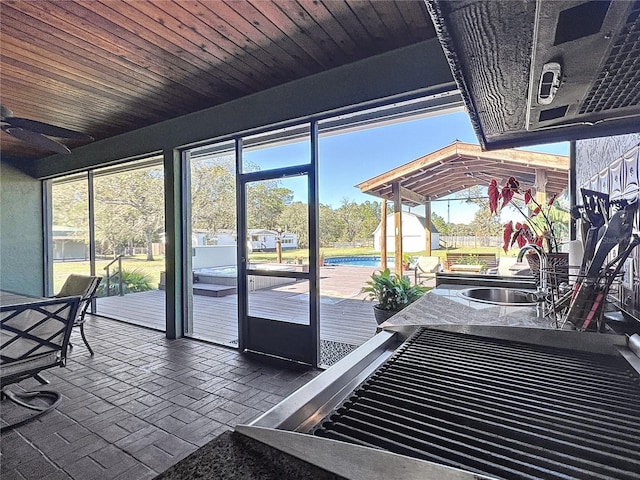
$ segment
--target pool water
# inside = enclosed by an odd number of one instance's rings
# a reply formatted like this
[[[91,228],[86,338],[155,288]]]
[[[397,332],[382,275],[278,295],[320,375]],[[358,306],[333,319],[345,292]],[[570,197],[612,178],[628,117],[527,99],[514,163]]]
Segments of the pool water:
[[[348,257],[337,257],[325,258],[324,265],[331,265],[335,266],[342,265],[352,266],[375,267],[381,267],[381,261],[380,257],[366,256],[350,256]],[[386,257],[389,263],[393,262],[393,257]]]

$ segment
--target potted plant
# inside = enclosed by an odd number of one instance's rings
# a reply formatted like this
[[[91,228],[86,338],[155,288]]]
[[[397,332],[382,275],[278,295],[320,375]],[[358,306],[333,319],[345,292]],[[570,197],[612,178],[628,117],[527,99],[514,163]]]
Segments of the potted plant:
[[[408,270],[410,268],[411,258],[409,254],[407,253],[403,253],[402,258],[402,262],[403,268],[404,270]]]
[[[368,294],[366,299],[378,302],[374,307],[374,315],[378,324],[382,323],[392,316],[406,307],[422,296],[428,289],[417,285],[412,285],[408,277],[403,277],[391,272],[389,268],[373,273],[370,280],[366,282],[366,286],[361,291]]]
[[[557,235],[559,227],[559,222],[554,222],[551,212],[556,201],[556,195],[552,196],[543,206],[536,201],[531,188],[523,189],[514,177],[510,177],[502,188],[499,188],[495,179],[491,180],[488,191],[490,209],[492,214],[497,213],[509,203],[525,218],[526,222],[516,222],[510,221],[504,225],[503,238],[503,249],[506,253],[512,246],[516,245],[520,248],[528,244],[534,244],[546,250],[547,262],[552,270],[559,270],[564,277],[564,270],[568,270],[568,253],[560,251]],[[539,273],[538,255],[527,255],[527,259],[534,274]],[[522,202],[523,208],[513,201],[517,199]],[[501,200],[503,205],[498,207]]]
[[[548,253],[559,253],[559,243],[556,236],[557,224],[551,220],[550,211],[556,200],[555,195],[548,200],[547,204],[543,206],[535,200],[531,188],[525,190],[521,188],[519,183],[514,177],[510,177],[500,189],[495,179],[491,180],[488,191],[490,209],[492,214],[499,213],[501,209],[510,204],[525,218],[525,222],[517,222],[514,227],[513,221],[509,221],[504,227],[503,237],[504,243],[503,248],[505,252],[516,243],[520,248],[527,244],[534,244],[546,249]],[[520,199],[528,213],[524,211],[522,207],[512,200]],[[498,206],[501,199],[502,205]]]

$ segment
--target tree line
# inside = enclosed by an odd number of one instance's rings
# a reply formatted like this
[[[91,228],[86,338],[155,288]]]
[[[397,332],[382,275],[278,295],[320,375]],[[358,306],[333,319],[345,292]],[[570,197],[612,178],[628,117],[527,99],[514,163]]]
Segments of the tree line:
[[[121,254],[133,247],[145,247],[148,260],[153,260],[153,243],[162,241],[164,229],[164,180],[161,166],[120,172],[94,177],[94,205],[96,250],[99,255]],[[234,162],[227,157],[213,160],[193,162],[190,174],[191,186],[191,222],[193,230],[204,231],[211,237],[221,232],[236,232],[236,191]],[[283,187],[279,179],[251,183],[247,187],[247,202],[245,206],[249,228],[259,228],[271,230],[284,229],[297,235],[299,248],[309,248],[307,203],[294,200],[294,191]],[[328,245],[334,242],[352,242],[370,238],[380,221],[380,203],[375,201],[360,203],[344,198],[338,208],[323,204],[319,205],[320,245]],[[84,232],[84,241],[88,243],[88,205],[87,182],[83,181],[54,183],[52,213],[54,226],[76,228]]]
[[[162,167],[154,167],[94,176],[96,252],[100,255],[125,253],[133,247],[145,247],[148,260],[153,260],[153,243],[162,241],[164,229],[164,181]],[[206,232],[211,238],[220,232],[236,233],[236,189],[235,166],[233,158],[221,157],[202,161],[193,161],[190,173],[191,215],[192,229]],[[284,187],[278,179],[251,183],[247,187],[247,202],[245,206],[249,227],[273,230],[284,229],[297,235],[299,248],[309,248],[307,203],[294,200],[294,191]],[[353,242],[370,240],[381,219],[381,204],[377,201],[356,202],[344,197],[337,208],[324,204],[319,205],[320,245],[327,246],[337,242]],[[53,225],[73,227],[84,232],[84,240],[88,244],[88,203],[87,184],[86,180],[56,183],[53,188]],[[499,217],[490,213],[488,199],[483,198],[481,190],[472,190],[463,194],[479,207],[472,222],[468,224],[451,224],[437,214],[432,214],[432,221],[442,235],[494,236],[501,235],[502,227]]]

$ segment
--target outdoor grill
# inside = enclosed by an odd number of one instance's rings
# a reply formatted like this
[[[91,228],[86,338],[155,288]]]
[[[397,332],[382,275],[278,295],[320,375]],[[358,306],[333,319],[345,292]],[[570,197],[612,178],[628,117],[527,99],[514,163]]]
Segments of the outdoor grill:
[[[254,426],[301,432],[309,436],[371,448],[458,469],[473,475],[467,478],[541,478],[640,479],[640,378],[637,355],[618,341],[625,336],[550,331],[533,332],[529,329],[506,329],[498,327],[482,330],[481,335],[420,327],[389,351],[392,332],[383,332],[388,338],[379,340],[374,368],[364,366],[364,355],[344,371],[356,372],[355,377],[346,380],[336,374],[331,383],[339,386],[322,385],[321,391],[308,390],[276,407],[255,422]],[[579,348],[562,348],[581,339],[586,343]],[[241,432],[254,436],[249,426]]]
[[[509,478],[637,478],[640,474],[640,387],[637,376],[623,359],[601,355],[588,355],[555,348],[544,348],[454,333],[423,329],[408,341],[333,414],[314,431],[315,435],[356,443],[494,476]]]

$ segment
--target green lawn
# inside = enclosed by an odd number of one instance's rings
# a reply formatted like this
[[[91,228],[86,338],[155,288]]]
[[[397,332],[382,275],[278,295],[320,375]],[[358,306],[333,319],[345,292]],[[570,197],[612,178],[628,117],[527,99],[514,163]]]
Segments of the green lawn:
[[[165,270],[164,256],[157,256],[153,262],[146,261],[146,255],[125,256],[122,260],[122,268],[127,271],[138,270],[145,272],[155,289],[160,279],[160,272]],[[54,292],[59,291],[67,276],[71,273],[89,274],[89,261],[54,262]],[[362,247],[358,248],[334,248],[322,247],[321,252],[325,258],[348,256],[378,256],[381,254],[371,248]],[[464,248],[445,250],[434,250],[431,255],[443,257],[447,251],[467,253],[495,253],[499,256],[506,256],[502,249],[493,247],[464,247]],[[297,257],[308,258],[308,249],[284,250],[282,256],[284,262],[293,263]],[[250,254],[250,262],[276,262],[276,252],[254,252]],[[104,275],[103,267],[107,265],[113,259],[99,259],[96,263],[96,274]],[[410,257],[425,255],[425,250],[416,252],[408,252]],[[516,256],[518,249],[514,249],[508,252],[508,256]]]
[[[137,255],[133,256],[122,257],[122,268],[126,271],[138,270],[142,271],[148,276],[153,287],[156,288],[160,278],[160,272],[165,270],[165,263],[164,256],[157,256],[154,261],[150,262],[146,260],[146,255]],[[67,277],[71,273],[75,273],[90,274],[89,261],[74,261],[72,262],[55,262],[53,267],[54,273],[54,292],[58,292]],[[96,275],[103,275],[107,272],[103,269],[113,259],[98,259],[96,263]],[[112,271],[117,268],[117,261],[111,268]]]

